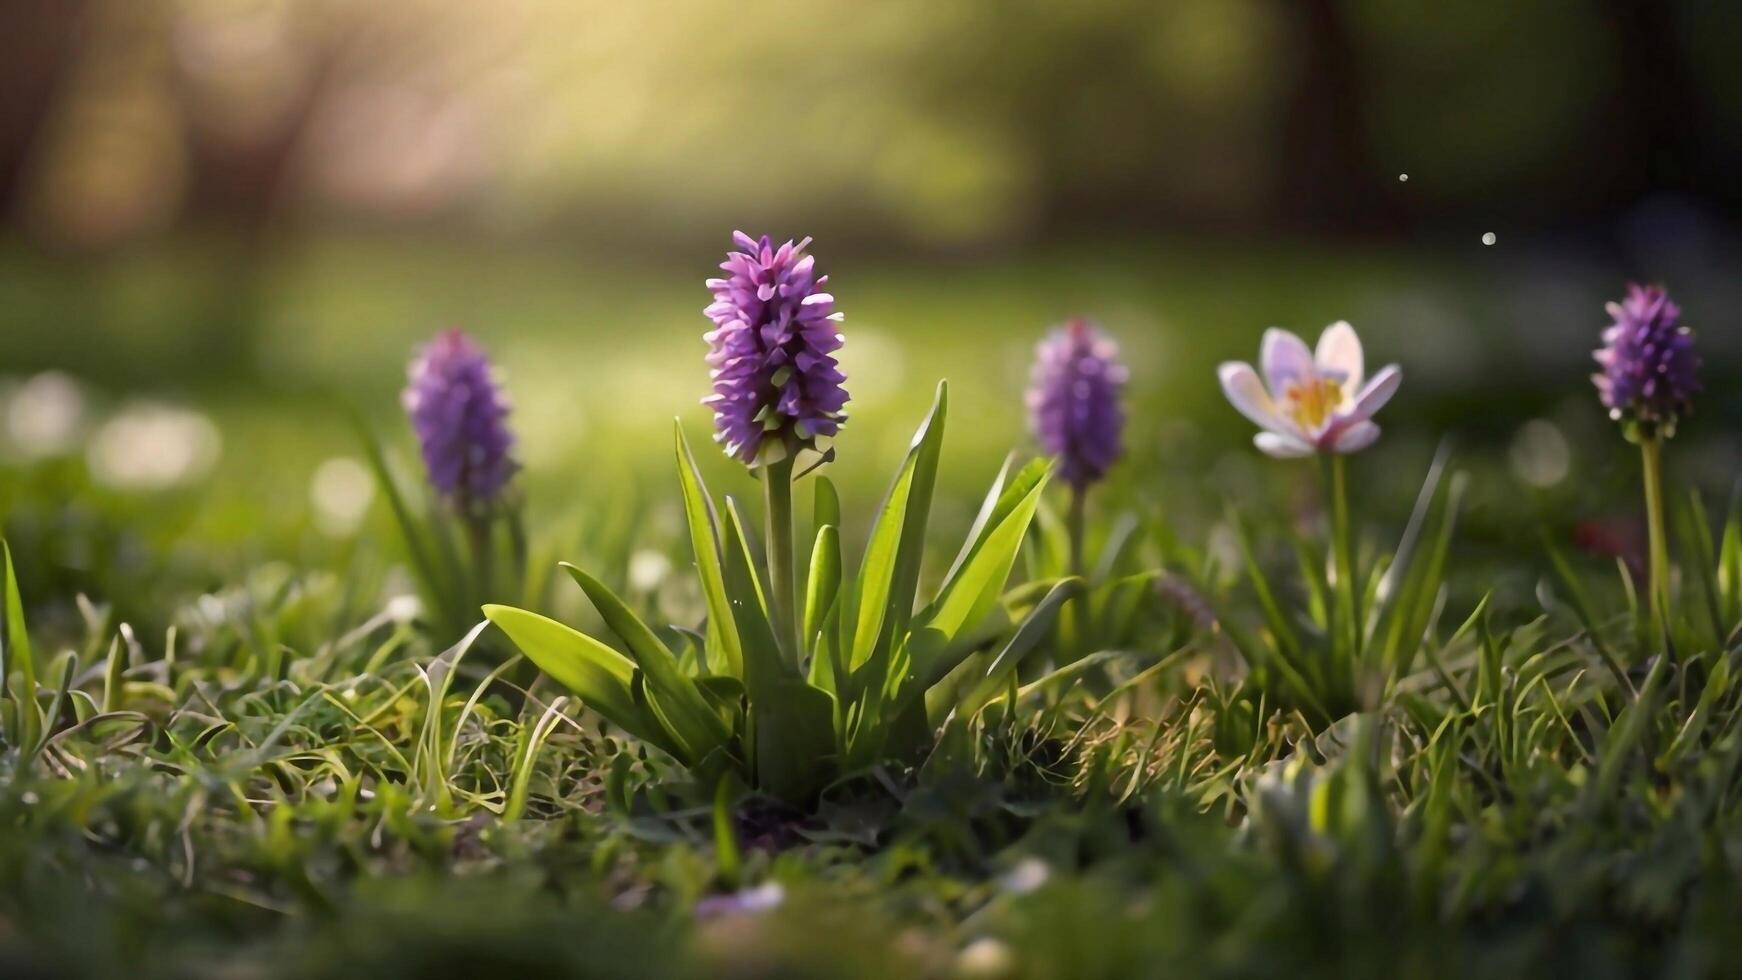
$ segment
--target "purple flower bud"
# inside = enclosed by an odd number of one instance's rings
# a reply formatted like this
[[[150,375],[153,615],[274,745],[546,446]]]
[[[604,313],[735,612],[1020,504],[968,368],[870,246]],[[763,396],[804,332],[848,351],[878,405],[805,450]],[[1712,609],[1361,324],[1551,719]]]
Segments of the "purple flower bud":
[[[487,356],[462,330],[456,328],[439,333],[410,363],[402,402],[419,440],[430,482],[439,494],[466,510],[495,501],[517,468],[509,454],[515,440],[505,424],[509,408]]]
[[[1680,323],[1680,310],[1661,287],[1631,284],[1623,302],[1607,304],[1606,310],[1615,322],[1603,333],[1604,346],[1593,355],[1603,370],[1592,378],[1611,417],[1627,425],[1630,437],[1651,438],[1672,436],[1677,419],[1691,411],[1692,396],[1701,389],[1697,375],[1702,362],[1694,349],[1694,334]]]
[[[706,280],[715,300],[704,311],[716,326],[705,335],[714,393],[703,401],[715,410],[716,437],[728,454],[747,464],[779,460],[800,448],[821,449],[847,419],[841,410],[849,398],[834,354],[843,344],[831,293],[823,291],[828,276],[815,276],[813,257],[804,253],[811,239],[774,246],[770,238],[755,239],[736,231],[733,239],[744,250],[729,252],[721,267],[728,275]]]
[[[1038,344],[1027,400],[1032,430],[1045,452],[1060,459],[1060,476],[1079,490],[1101,478],[1122,453],[1121,439],[1125,416],[1119,398],[1128,373],[1118,359],[1117,346],[1085,319],[1078,318],[1053,331]]]

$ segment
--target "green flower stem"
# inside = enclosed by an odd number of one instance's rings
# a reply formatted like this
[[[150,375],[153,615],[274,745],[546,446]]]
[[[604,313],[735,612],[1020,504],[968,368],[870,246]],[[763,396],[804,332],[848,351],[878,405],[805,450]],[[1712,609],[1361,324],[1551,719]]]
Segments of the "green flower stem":
[[[1649,540],[1649,598],[1654,637],[1653,642],[1660,636],[1669,614],[1669,567],[1668,547],[1664,519],[1664,499],[1661,470],[1661,441],[1655,437],[1641,440],[1641,446]]]
[[[802,649],[798,634],[796,603],[797,590],[793,536],[793,512],[791,491],[794,457],[789,453],[784,459],[763,464],[762,481],[764,485],[767,521],[766,543],[771,595],[771,616],[777,640],[788,659],[795,664],[799,661]]]
[[[1086,489],[1073,484],[1070,490],[1070,500],[1066,518],[1070,552],[1069,557],[1069,570],[1071,574],[1080,577],[1084,575],[1084,563],[1086,515]]]
[[[489,518],[474,512],[467,512],[462,518],[472,565],[472,581],[477,589],[472,599],[480,601],[493,601],[494,580],[493,571],[494,550],[492,546],[491,522]]]
[[[1066,516],[1066,526],[1069,543],[1069,574],[1085,579],[1086,489],[1073,483],[1070,488],[1070,499]],[[1061,639],[1066,650],[1073,658],[1086,653],[1090,613],[1089,606],[1089,590],[1085,588],[1067,603],[1060,616]]]
[[[1329,479],[1333,549],[1337,577],[1336,598],[1339,617],[1351,655],[1356,658],[1360,657],[1363,632],[1360,619],[1360,587],[1355,561],[1352,526],[1349,517],[1345,456],[1332,453],[1329,463]]]

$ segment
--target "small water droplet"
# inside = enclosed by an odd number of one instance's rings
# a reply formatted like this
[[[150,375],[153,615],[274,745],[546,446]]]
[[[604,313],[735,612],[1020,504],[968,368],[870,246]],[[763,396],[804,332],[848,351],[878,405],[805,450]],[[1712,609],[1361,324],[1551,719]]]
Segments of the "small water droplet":
[[[1399,182],[1407,182],[1409,179],[1409,175],[1406,173],[1400,173],[1398,177]]]
[[[1487,232],[1481,236],[1481,240],[1484,245],[1491,246],[1497,243],[1497,237],[1495,233],[1491,232]]]

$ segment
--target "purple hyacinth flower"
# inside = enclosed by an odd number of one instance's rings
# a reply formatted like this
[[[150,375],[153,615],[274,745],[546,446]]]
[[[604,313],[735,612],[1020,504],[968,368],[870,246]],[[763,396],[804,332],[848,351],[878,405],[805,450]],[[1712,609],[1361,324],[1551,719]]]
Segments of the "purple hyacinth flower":
[[[468,510],[487,505],[497,498],[518,467],[509,456],[514,440],[506,424],[509,407],[488,357],[462,330],[455,328],[440,333],[413,358],[408,370],[408,383],[401,400],[416,433],[431,484],[441,496]]]
[[[1592,378],[1611,416],[1626,425],[1630,438],[1672,437],[1677,419],[1691,411],[1692,396],[1700,390],[1698,375],[1701,362],[1694,348],[1694,333],[1680,322],[1680,309],[1660,286],[1630,285],[1624,301],[1608,303],[1606,308],[1614,323],[1603,332],[1604,346],[1593,355],[1603,370]]]
[[[823,442],[833,437],[847,418],[841,411],[849,398],[834,353],[843,345],[832,295],[823,290],[828,277],[815,275],[814,258],[804,252],[811,239],[775,246],[767,236],[757,240],[737,231],[733,237],[742,250],[729,252],[721,267],[727,276],[706,280],[715,300],[704,311],[716,326],[705,335],[714,393],[703,401],[715,410],[716,438],[728,454],[747,464],[778,461],[802,448],[824,451]]]
[[[1085,319],[1077,318],[1051,332],[1038,344],[1027,401],[1032,430],[1045,452],[1058,458],[1061,477],[1079,490],[1102,478],[1122,452],[1122,433],[1125,419],[1120,397],[1128,372],[1118,359],[1118,347]]]

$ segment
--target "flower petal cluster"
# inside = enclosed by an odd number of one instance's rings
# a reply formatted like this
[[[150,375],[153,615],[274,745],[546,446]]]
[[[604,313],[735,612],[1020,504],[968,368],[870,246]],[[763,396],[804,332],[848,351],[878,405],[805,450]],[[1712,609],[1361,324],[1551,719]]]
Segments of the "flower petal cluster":
[[[1680,309],[1661,287],[1631,284],[1624,300],[1606,305],[1613,322],[1603,333],[1604,346],[1593,354],[1601,369],[1592,379],[1612,417],[1628,426],[1631,434],[1646,438],[1672,436],[1677,419],[1691,412],[1692,398],[1700,389],[1698,374],[1701,362],[1694,348],[1694,333],[1680,321]]]
[[[1363,347],[1351,325],[1340,321],[1323,331],[1315,351],[1292,332],[1276,328],[1268,329],[1262,339],[1259,370],[1244,362],[1224,362],[1217,371],[1225,394],[1234,407],[1263,430],[1253,440],[1260,450],[1276,458],[1295,458],[1321,453],[1350,454],[1366,448],[1378,439],[1380,428],[1370,419],[1394,395],[1401,382],[1401,371],[1395,364],[1383,368],[1370,379],[1365,377]]]
[[[714,410],[717,439],[729,455],[747,464],[777,461],[801,448],[821,451],[847,418],[842,411],[848,399],[835,353],[843,344],[833,296],[824,290],[828,277],[815,274],[814,258],[805,251],[811,239],[774,245],[770,238],[753,239],[741,232],[733,233],[740,250],[730,252],[720,267],[727,275],[706,280],[715,300],[704,311],[715,325],[703,338],[708,342],[713,393],[703,401]]]
[[[1129,373],[1120,361],[1117,345],[1088,321],[1079,317],[1052,331],[1037,346],[1030,387],[1026,397],[1031,428],[1045,452],[1059,459],[1059,475],[1078,490],[1101,479],[1121,454],[1125,416],[1120,397]]]
[[[402,403],[419,441],[430,483],[440,495],[467,509],[495,502],[518,467],[510,455],[515,440],[506,423],[509,407],[487,355],[460,329],[442,331],[414,357],[408,368],[408,383],[402,394]]]

